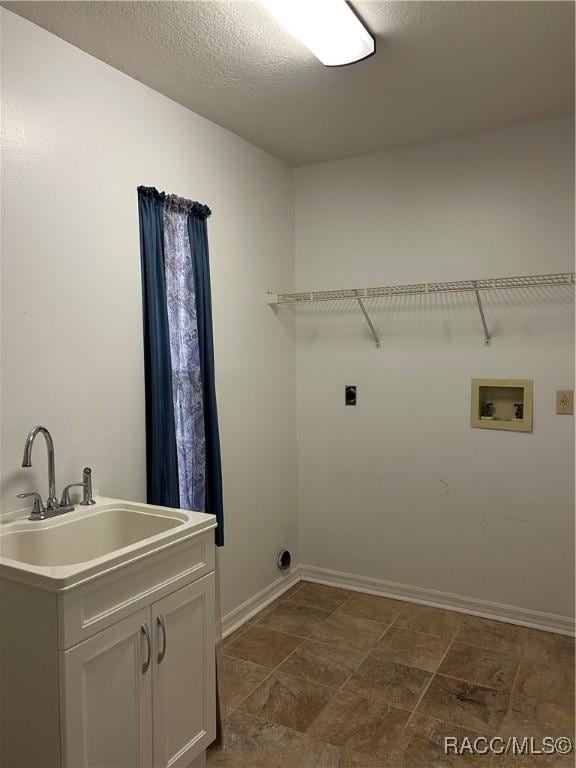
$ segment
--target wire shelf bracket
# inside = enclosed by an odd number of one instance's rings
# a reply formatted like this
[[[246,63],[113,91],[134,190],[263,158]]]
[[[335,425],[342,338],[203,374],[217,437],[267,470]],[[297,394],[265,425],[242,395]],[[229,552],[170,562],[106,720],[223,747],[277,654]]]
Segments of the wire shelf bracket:
[[[488,330],[487,324],[480,295],[478,288],[476,287],[474,291],[477,303],[482,325],[484,333],[484,344],[489,346],[491,339],[490,334]]]
[[[381,348],[381,340],[366,309],[362,298],[358,295],[357,301],[360,308],[368,325],[373,337],[377,348]]]
[[[484,334],[484,344],[489,346],[491,339],[481,297],[481,291],[507,290],[518,288],[533,288],[548,286],[574,285],[576,281],[576,274],[572,272],[517,276],[475,280],[466,280],[384,286],[360,289],[345,289],[307,292],[285,293],[268,293],[268,305],[290,305],[295,306],[302,303],[336,300],[356,300],[368,325],[377,347],[381,348],[381,341],[365,306],[365,300],[374,298],[407,295],[436,294],[455,292],[470,292],[474,293]]]

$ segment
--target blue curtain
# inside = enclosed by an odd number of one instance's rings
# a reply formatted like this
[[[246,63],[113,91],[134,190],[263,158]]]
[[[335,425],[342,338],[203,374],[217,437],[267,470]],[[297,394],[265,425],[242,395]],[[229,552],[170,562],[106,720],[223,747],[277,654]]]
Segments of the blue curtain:
[[[158,192],[155,188],[138,187],[139,198],[144,321],[145,368],[147,416],[147,444],[148,502],[208,512],[217,516],[216,542],[219,547],[224,544],[223,523],[222,479],[215,386],[207,226],[206,221],[211,212],[207,206],[172,195]],[[149,412],[157,418],[148,418]]]
[[[172,382],[164,269],[163,202],[143,189],[139,194],[140,240],[143,304],[146,422],[147,499],[149,503],[179,508],[178,471],[172,391]]]
[[[188,217],[188,229],[192,252],[192,257],[196,295],[197,321],[203,398],[206,447],[206,508],[212,510],[220,520],[223,514],[222,478],[217,408],[215,389],[214,359],[209,258],[206,217]],[[216,543],[220,546],[224,544],[223,527],[219,525],[216,531]]]

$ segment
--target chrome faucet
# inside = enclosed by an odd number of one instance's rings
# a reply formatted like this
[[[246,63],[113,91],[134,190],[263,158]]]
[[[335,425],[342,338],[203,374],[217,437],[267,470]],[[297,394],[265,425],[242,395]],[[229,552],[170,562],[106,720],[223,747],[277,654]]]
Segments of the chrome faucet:
[[[45,439],[48,453],[48,469],[49,491],[45,507],[38,493],[28,494],[18,494],[18,498],[25,498],[28,496],[33,495],[35,499],[33,509],[29,519],[34,520],[41,520],[68,512],[75,509],[69,502],[68,496],[68,504],[64,495],[60,502],[56,495],[54,444],[50,433],[47,428],[40,426],[36,426],[29,433],[26,438],[22,463],[22,467],[32,467],[31,457],[32,449],[35,439],[39,433],[42,433]]]
[[[29,433],[26,438],[22,463],[22,467],[26,468],[32,466],[31,457],[32,449],[35,439],[39,433],[42,433],[46,442],[48,457],[48,470],[49,494],[46,503],[47,510],[57,509],[59,506],[59,501],[56,495],[54,444],[51,435],[48,429],[42,426],[35,426]]]

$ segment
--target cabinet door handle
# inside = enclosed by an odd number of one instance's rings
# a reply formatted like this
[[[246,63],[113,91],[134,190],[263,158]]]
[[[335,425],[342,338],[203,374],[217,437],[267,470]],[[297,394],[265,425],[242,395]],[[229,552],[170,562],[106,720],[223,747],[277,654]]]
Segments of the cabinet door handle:
[[[146,660],[142,665],[142,673],[145,674],[148,670],[150,666],[151,660],[151,642],[150,633],[147,624],[141,624],[141,631],[144,635],[146,640],[147,648],[147,656]]]
[[[166,654],[167,644],[167,637],[165,621],[163,615],[158,615],[157,619],[157,623],[160,628],[162,633],[163,643],[161,651],[157,654],[157,663],[160,664],[163,660]]]
[[[158,655],[158,664],[161,664],[164,660],[164,656],[166,656],[166,622],[164,621],[164,617],[161,613],[156,619],[158,625],[162,631],[162,649]]]

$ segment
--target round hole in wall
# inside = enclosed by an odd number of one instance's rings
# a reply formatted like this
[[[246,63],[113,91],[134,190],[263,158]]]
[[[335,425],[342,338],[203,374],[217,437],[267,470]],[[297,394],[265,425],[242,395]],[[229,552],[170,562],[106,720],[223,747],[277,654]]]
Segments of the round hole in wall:
[[[279,570],[286,570],[290,568],[291,562],[291,553],[287,550],[281,550],[278,556],[277,563]]]

